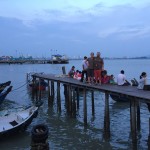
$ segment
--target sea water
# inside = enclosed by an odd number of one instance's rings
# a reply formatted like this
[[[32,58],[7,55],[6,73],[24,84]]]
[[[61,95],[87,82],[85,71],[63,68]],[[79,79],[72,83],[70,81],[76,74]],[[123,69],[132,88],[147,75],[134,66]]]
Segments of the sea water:
[[[83,118],[83,95],[84,94],[80,93],[79,109],[77,112],[76,118],[72,118],[68,117],[65,107],[65,102],[63,92],[63,85],[61,85],[61,100],[62,110],[60,114],[57,113],[57,105],[55,100],[53,107],[48,107],[48,95],[47,91],[42,93],[42,98],[43,104],[40,108],[37,118],[34,119],[25,132],[14,135],[4,139],[0,141],[0,150],[26,150],[30,149],[31,137],[31,131],[33,126],[37,124],[42,123],[48,126],[49,130],[49,135],[48,140],[50,149],[59,150],[69,150],[71,149],[76,150],[80,149],[93,150],[126,150],[132,148],[132,142],[130,130],[130,114],[129,103],[119,103],[114,101],[110,98],[109,104],[110,110],[110,128],[111,136],[109,141],[105,141],[103,136],[104,118],[104,94],[98,91],[94,91],[95,97],[95,116],[92,115],[91,100],[89,97],[91,97],[91,93],[87,91],[87,101],[88,125],[85,129]],[[12,65],[4,64],[0,64],[0,81],[3,82],[10,80],[12,81],[13,89],[0,107],[0,112],[2,113],[8,111],[16,111],[17,109],[31,105],[34,103],[32,96],[31,90],[27,87],[26,77],[27,73],[32,72],[36,72],[53,73],[58,75],[62,75],[62,66],[65,66],[67,73],[73,65],[76,67],[75,69],[81,70],[82,66],[81,64],[82,60],[71,60],[69,63],[64,65],[60,64],[10,64]],[[104,66],[108,73],[109,74],[113,74],[116,78],[119,71],[123,69],[128,80],[129,81],[134,78],[139,79],[141,72],[145,71],[150,78],[150,70],[149,68],[150,60],[130,60],[104,60],[105,65]],[[147,149],[147,142],[149,131],[149,127],[148,123],[149,117],[149,113],[146,104],[141,103],[141,130],[138,134],[138,149],[143,150]]]

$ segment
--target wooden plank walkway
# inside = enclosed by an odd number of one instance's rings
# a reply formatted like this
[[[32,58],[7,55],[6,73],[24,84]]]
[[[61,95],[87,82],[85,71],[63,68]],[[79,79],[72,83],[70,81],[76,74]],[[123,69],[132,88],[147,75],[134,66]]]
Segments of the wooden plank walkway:
[[[130,127],[131,129],[133,150],[137,150],[137,133],[140,129],[140,102],[146,103],[150,103],[150,91],[146,91],[137,89],[137,87],[131,86],[122,86],[106,84],[98,85],[90,85],[86,83],[83,83],[75,79],[70,78],[66,76],[61,75],[47,74],[40,74],[36,73],[32,75],[34,81],[37,79],[43,79],[48,81],[49,87],[48,85],[49,92],[48,97],[48,101],[53,101],[54,99],[54,85],[58,86],[57,87],[57,108],[58,112],[61,112],[60,88],[60,84],[66,85],[64,87],[65,99],[68,113],[72,115],[69,116],[75,117],[76,115],[76,110],[79,106],[79,89],[82,88],[83,90],[83,104],[84,112],[83,110],[84,116],[83,114],[84,118],[83,118],[85,126],[87,125],[87,107],[86,92],[87,90],[91,90],[91,94],[92,104],[91,102],[92,108],[92,115],[94,115],[94,91],[97,90],[101,92],[105,93],[105,97],[104,122],[104,137],[107,141],[110,137],[110,124],[109,103],[109,95],[112,94],[116,94],[121,95],[130,99]],[[148,149],[150,149],[150,132],[148,135]],[[41,99],[41,91],[39,91],[39,99]],[[55,81],[58,84],[54,84]],[[73,89],[77,89],[76,91]],[[75,99],[76,96],[76,101]],[[150,125],[150,120],[149,123]]]
[[[150,103],[150,91],[146,91],[137,89],[137,87],[133,86],[121,86],[109,84],[95,85],[90,85],[86,83],[83,83],[75,79],[70,78],[66,76],[61,75],[59,76],[60,75],[48,74],[34,74],[33,77],[38,78],[39,78],[56,82],[60,82],[64,84],[72,84],[70,85],[75,86],[83,88],[91,89],[94,90],[92,89],[98,90],[102,92],[108,92],[109,94],[114,93],[120,94],[124,95],[128,97],[134,97],[141,101],[145,102],[146,103]]]

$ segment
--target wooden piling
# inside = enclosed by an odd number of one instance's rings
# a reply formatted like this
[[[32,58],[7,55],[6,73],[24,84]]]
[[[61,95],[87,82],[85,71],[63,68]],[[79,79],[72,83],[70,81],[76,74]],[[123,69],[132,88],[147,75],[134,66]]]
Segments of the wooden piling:
[[[76,99],[75,88],[73,90],[73,101],[72,106],[73,110],[73,114],[72,114],[75,119],[76,115],[76,100],[75,102]]]
[[[48,79],[48,106],[52,105],[51,104],[51,96],[50,85],[50,81]]]
[[[86,93],[86,88],[84,88],[83,91],[83,95],[84,101],[83,99],[83,104],[84,118],[84,125],[87,126],[87,106]]]
[[[57,111],[60,112],[61,112],[61,106],[60,93],[60,82],[58,80],[57,85]]]
[[[94,99],[94,91],[92,89],[91,94],[92,106],[92,114],[94,117],[95,112]]]
[[[109,96],[108,92],[105,92],[105,104],[104,117],[104,136],[105,140],[108,140],[110,137],[110,120],[109,107]]]
[[[54,85],[54,81],[51,81],[51,93],[52,103],[54,101],[55,93],[54,89],[55,89]]]
[[[130,114],[131,120],[131,126],[132,140],[132,145],[134,150],[138,149],[137,148],[137,107],[136,100],[134,98],[130,101],[131,103],[131,109],[130,113],[132,114]]]
[[[41,79],[39,79],[39,88],[38,86],[39,90],[38,88],[39,94],[39,100],[41,100]]]
[[[141,127],[140,114],[140,101],[135,102],[137,103],[137,130],[140,131]]]
[[[79,88],[78,86],[76,91],[77,103],[77,109],[79,109]]]

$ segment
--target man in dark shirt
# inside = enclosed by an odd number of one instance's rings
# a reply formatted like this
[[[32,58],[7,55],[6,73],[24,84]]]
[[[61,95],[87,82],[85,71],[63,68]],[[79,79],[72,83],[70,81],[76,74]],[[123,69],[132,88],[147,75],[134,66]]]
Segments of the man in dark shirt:
[[[91,83],[89,84],[93,83],[94,73],[94,54],[95,53],[91,52],[90,57],[87,59],[88,63],[88,68],[87,72],[88,76],[88,83]]]
[[[104,62],[102,58],[100,56],[100,52],[97,52],[97,55],[94,59],[94,74],[96,85],[97,83],[101,84],[101,73],[103,69],[104,71]]]

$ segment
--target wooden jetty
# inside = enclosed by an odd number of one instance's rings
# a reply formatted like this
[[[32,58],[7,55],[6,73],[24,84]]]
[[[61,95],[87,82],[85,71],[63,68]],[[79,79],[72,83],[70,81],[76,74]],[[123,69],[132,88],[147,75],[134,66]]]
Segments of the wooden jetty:
[[[44,59],[25,59],[27,60],[23,59],[21,60],[0,60],[0,64],[47,64],[48,60]]]
[[[71,117],[75,117],[76,115],[76,110],[79,106],[79,90],[82,89],[84,98],[83,97],[84,117],[84,125],[86,126],[88,122],[87,121],[87,103],[86,94],[87,90],[91,90],[91,96],[92,104],[91,102],[92,111],[92,115],[94,115],[94,91],[97,90],[105,94],[104,125],[104,137],[107,141],[110,137],[110,124],[109,103],[109,94],[115,94],[122,95],[130,99],[130,124],[132,139],[133,147],[132,149],[136,150],[137,148],[137,133],[140,129],[140,103],[150,103],[150,91],[139,90],[135,87],[131,86],[120,86],[116,85],[104,84],[100,86],[94,85],[88,85],[90,84],[80,82],[74,79],[68,77],[64,75],[60,75],[60,76],[52,74],[39,74],[37,73],[32,75],[34,81],[37,79],[43,79],[48,81],[48,88],[49,92],[48,97],[48,103],[51,104],[54,100],[54,96],[55,92],[54,91],[54,85],[56,86],[57,85],[56,89],[57,91],[57,108],[58,112],[61,112],[61,108],[60,89],[60,84],[64,84],[64,92],[65,96],[66,108],[68,113]],[[148,137],[149,137],[148,142],[148,149],[150,149],[150,134],[149,132]],[[39,99],[41,99],[41,91],[39,91],[38,98]]]

